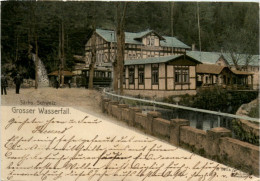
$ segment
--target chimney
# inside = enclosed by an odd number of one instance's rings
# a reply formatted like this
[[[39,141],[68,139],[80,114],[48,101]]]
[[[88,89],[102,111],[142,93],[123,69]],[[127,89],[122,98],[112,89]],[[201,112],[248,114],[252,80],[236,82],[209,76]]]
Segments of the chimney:
[[[192,46],[192,51],[195,51],[195,43],[193,43]]]

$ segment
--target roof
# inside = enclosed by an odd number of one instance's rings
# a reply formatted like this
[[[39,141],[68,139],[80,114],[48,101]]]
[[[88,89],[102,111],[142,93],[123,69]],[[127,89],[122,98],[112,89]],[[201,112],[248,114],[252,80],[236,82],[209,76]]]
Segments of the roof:
[[[185,44],[176,38],[174,37],[164,36],[162,37],[166,40],[161,40],[160,43],[161,46],[166,47],[174,47],[179,48],[190,49],[191,47]]]
[[[186,51],[186,54],[191,57],[197,60],[202,62],[203,63],[210,64],[214,64],[218,61],[221,56],[225,59],[228,65],[234,65],[234,64],[231,58],[230,54],[226,53],[216,52],[209,52],[191,51]],[[254,66],[259,66],[259,55],[252,55],[252,59],[250,61],[249,65]],[[240,56],[242,61],[246,59],[248,55],[246,54],[236,54],[236,56]],[[239,65],[243,65],[243,62],[239,62]]]
[[[207,52],[191,51],[186,51],[186,54],[191,57],[197,60],[202,62],[203,63],[210,64],[214,64],[218,61],[221,56],[221,53],[217,52]]]
[[[159,34],[152,30],[147,30],[145,31],[136,33],[130,32],[125,32],[125,43],[130,44],[136,44],[143,45],[142,41],[137,40],[152,32],[156,34],[160,37],[161,40],[160,41],[161,46],[165,47],[169,47],[182,48],[189,49],[190,47],[174,37],[160,36]],[[104,39],[105,41],[110,42],[116,42],[116,36],[113,30],[110,30],[96,29],[96,33]]]
[[[211,64],[199,64],[197,65],[196,66],[196,71],[197,73],[210,74],[220,74],[224,68],[227,68],[228,69],[233,73],[237,75],[252,75],[255,73],[250,72],[235,70],[231,69],[228,67],[222,66]]]
[[[136,37],[134,38],[138,38],[136,39],[141,38],[150,33],[154,31],[151,30],[147,30],[142,32],[136,33]]]
[[[69,71],[62,71],[62,74],[65,76],[74,76],[75,74]],[[55,71],[54,71],[48,74],[48,75],[52,75],[56,76],[59,75],[59,71],[57,70]]]
[[[148,28],[148,30],[141,32],[136,33],[136,35],[135,39],[138,39],[142,38],[147,35],[151,33],[152,33],[156,34],[159,38],[160,40],[164,40],[166,39],[153,30],[149,30]]]
[[[213,74],[220,74],[221,72],[221,71],[226,67],[217,65],[209,64],[199,64],[197,65],[196,66],[196,72],[198,73]]]
[[[161,63],[165,63],[181,57],[185,55],[183,54],[179,55],[175,55],[165,56],[157,57],[153,57],[142,59],[126,60],[125,61],[125,65],[133,65],[148,64]],[[193,60],[191,61],[196,61],[198,63],[202,63],[198,61],[190,57]],[[188,57],[187,54],[186,57]]]
[[[252,55],[251,59],[249,63],[249,65],[254,66],[259,66],[259,55]],[[229,53],[222,53],[222,54],[224,58],[227,62],[230,65],[234,65],[234,64],[231,57]],[[245,60],[249,56],[251,55],[245,54],[235,54],[236,57],[238,57],[242,60]],[[245,65],[242,63],[245,63],[241,61],[240,60],[239,65]]]
[[[252,75],[255,73],[251,72],[241,71],[233,69],[231,69],[232,72],[237,75]]]
[[[172,55],[170,56],[154,57],[147,58],[143,59],[125,60],[125,65],[131,65],[146,64],[160,63],[164,63],[177,58],[183,56],[181,55]]]

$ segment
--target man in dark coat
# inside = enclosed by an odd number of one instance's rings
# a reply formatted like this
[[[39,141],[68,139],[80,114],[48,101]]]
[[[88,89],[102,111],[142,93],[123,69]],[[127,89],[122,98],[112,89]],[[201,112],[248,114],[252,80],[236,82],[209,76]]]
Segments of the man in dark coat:
[[[18,73],[17,75],[14,79],[14,82],[16,86],[16,94],[19,94],[20,86],[22,82],[22,79],[20,75]]]
[[[2,75],[1,78],[1,94],[2,96],[4,92],[5,94],[6,96],[7,94],[6,87],[8,87],[8,83],[5,75]]]
[[[59,81],[58,76],[55,81],[55,86],[57,90],[59,87]]]

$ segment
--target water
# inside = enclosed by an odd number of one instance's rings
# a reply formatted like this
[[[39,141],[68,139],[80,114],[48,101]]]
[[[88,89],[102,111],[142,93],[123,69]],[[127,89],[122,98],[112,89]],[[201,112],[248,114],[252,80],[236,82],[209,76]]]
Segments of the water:
[[[145,114],[150,111],[157,111],[161,113],[161,117],[164,119],[168,120],[180,118],[178,119],[185,119],[190,121],[190,126],[198,129],[205,130],[209,130],[216,127],[224,127],[228,129],[231,129],[231,122],[232,118],[228,118],[220,116],[209,114],[196,112],[180,109],[167,109],[150,106],[138,106],[143,110],[141,111]]]
[[[160,108],[162,107],[148,105],[144,103],[140,102],[132,101],[134,102],[123,100],[125,99],[119,99],[112,97],[112,99],[113,99],[120,102],[120,103],[127,104],[131,107],[131,106],[138,107],[141,109],[143,114],[146,114],[151,111],[157,111],[161,113],[161,117],[164,119],[168,120],[180,118],[178,119],[184,119],[189,120],[190,124],[191,127],[199,129],[206,131],[216,127],[223,127],[228,129],[231,130],[233,139],[235,135],[232,128],[232,118],[225,117],[221,116],[216,116],[218,115],[204,113],[187,110],[175,108]]]
[[[43,63],[39,57],[38,58],[38,63],[39,61],[38,65],[39,69],[38,67],[38,78],[39,76],[38,82],[38,86],[41,87],[48,87],[49,85],[49,80],[47,72]],[[32,54],[33,61],[35,62],[36,58],[36,55],[34,54]]]

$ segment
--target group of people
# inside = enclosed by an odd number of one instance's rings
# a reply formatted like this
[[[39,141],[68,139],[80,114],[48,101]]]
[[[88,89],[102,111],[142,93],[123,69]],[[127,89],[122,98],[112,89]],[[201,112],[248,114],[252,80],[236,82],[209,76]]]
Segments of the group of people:
[[[58,77],[57,77],[54,82],[54,86],[57,90],[60,86],[60,82]],[[71,81],[69,78],[68,83],[69,88],[71,88]]]
[[[7,91],[6,88],[8,87],[8,83],[7,78],[5,75],[2,75],[1,78],[1,95],[5,94],[6,95],[7,95]],[[22,78],[18,73],[14,78],[14,82],[16,86],[16,94],[19,94],[21,83],[22,85]]]

